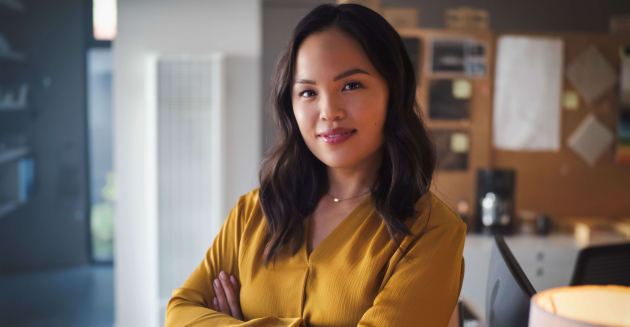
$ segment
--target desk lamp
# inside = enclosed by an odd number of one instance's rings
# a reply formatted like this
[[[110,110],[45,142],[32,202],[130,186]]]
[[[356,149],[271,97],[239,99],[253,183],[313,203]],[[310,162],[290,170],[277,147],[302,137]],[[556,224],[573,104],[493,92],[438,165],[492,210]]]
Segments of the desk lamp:
[[[630,287],[610,285],[606,286],[591,285],[554,288],[540,292],[533,296],[531,300],[529,319],[529,327],[584,327],[601,326],[630,327]]]

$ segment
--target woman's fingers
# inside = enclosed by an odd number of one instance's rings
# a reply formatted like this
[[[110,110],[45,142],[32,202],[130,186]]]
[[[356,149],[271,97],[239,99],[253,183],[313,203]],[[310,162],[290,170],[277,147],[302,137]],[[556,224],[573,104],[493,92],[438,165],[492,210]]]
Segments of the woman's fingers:
[[[214,311],[219,311],[228,315],[233,316],[230,310],[226,296],[226,295],[222,286],[222,285],[218,279],[215,279],[213,283],[214,288],[218,305],[218,310]]]
[[[232,282],[233,288],[236,294],[240,301],[240,285],[238,281],[234,276],[230,276],[230,281]]]
[[[225,272],[221,271],[219,275],[222,286],[227,299],[228,304],[234,318],[241,320],[243,320],[242,314],[240,308],[240,302],[239,298],[237,294],[241,294],[236,291],[231,280]]]
[[[218,305],[218,301],[216,297],[214,298],[213,299],[213,303],[212,301],[213,308],[212,308],[213,310],[218,312],[219,310],[220,312]]]

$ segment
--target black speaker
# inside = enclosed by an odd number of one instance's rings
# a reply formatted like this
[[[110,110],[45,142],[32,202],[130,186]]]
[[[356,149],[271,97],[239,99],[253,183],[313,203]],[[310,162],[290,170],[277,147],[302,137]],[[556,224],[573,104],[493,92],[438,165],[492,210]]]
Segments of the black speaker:
[[[477,206],[475,223],[477,232],[488,233],[511,234],[513,232],[515,216],[514,209],[515,171],[508,169],[479,169],[477,172]]]

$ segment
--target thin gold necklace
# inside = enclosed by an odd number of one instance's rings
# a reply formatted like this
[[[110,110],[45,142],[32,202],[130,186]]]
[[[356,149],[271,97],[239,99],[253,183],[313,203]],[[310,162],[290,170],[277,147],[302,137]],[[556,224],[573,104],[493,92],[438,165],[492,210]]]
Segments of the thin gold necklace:
[[[339,199],[331,195],[329,194],[331,193],[327,193],[333,200],[335,202],[340,202],[355,198],[359,197],[368,193],[372,191],[370,190],[366,192],[356,196],[344,199]]]

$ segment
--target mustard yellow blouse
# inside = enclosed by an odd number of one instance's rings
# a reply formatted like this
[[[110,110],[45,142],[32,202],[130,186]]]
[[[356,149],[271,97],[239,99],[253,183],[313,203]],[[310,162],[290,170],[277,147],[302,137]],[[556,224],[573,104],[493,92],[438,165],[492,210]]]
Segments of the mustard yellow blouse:
[[[461,289],[464,273],[463,251],[466,227],[462,220],[430,192],[424,195],[415,206],[419,216],[408,221],[413,235],[403,239],[399,252],[391,240],[386,227],[368,195],[308,256],[306,249],[306,229],[304,242],[297,255],[280,257],[275,264],[265,268],[261,259],[264,247],[265,224],[257,189],[239,198],[237,205],[233,208],[203,260],[181,287],[174,290],[166,310],[166,326],[245,326],[250,327],[297,326],[446,326],[454,309]],[[238,278],[241,284],[240,301],[245,322],[209,308],[215,295],[212,283],[221,270]],[[308,229],[310,215],[304,223]]]

